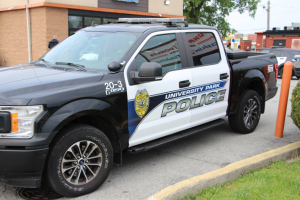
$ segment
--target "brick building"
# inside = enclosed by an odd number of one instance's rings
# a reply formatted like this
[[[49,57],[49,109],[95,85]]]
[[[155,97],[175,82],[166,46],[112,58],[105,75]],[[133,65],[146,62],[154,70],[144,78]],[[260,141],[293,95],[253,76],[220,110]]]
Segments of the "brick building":
[[[57,35],[59,42],[77,30],[91,25],[93,21],[97,24],[104,24],[122,17],[183,17],[183,0],[171,0],[167,1],[163,0],[8,0],[0,0],[0,66],[8,65],[27,62],[30,60],[36,60],[48,51],[48,42],[52,39],[53,35]],[[26,8],[29,11],[29,15],[26,14]],[[29,21],[29,26],[26,25]]]
[[[256,49],[257,51],[261,50],[265,48],[278,47],[288,48],[295,49],[300,49],[300,32],[299,27],[284,27],[284,30],[278,30],[278,28],[273,28],[272,30],[268,30],[264,32],[256,32],[257,36],[256,43]]]

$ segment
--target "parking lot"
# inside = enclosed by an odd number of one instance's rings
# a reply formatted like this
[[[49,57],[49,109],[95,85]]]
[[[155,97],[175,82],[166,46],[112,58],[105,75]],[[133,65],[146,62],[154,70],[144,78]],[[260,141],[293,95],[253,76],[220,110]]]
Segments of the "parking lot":
[[[108,200],[112,199],[125,200],[142,200],[164,188],[183,180],[217,169],[221,168],[231,163],[268,151],[268,149],[274,149],[300,140],[300,131],[293,123],[290,117],[286,118],[284,133],[282,138],[278,138],[274,137],[279,99],[281,80],[280,78],[277,84],[279,88],[277,95],[266,103],[265,114],[262,115],[260,122],[256,130],[252,134],[243,135],[232,132],[227,123],[192,136],[140,154],[124,154],[123,159],[123,165],[120,166],[114,165],[112,170],[106,182],[94,193],[81,197],[75,198],[76,200],[91,199],[99,199]],[[0,199],[15,199],[19,198],[17,193],[18,188],[7,186],[0,184]],[[295,78],[291,81],[290,94],[289,99],[291,98],[291,92],[298,82]],[[291,105],[289,100],[288,105],[287,114],[290,114]]]

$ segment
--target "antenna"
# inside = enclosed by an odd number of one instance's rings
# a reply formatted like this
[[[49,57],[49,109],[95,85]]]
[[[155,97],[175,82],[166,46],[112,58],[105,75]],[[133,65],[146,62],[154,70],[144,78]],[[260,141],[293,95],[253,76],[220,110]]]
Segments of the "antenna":
[[[94,21],[92,21],[91,26],[95,26],[99,24],[95,24]]]

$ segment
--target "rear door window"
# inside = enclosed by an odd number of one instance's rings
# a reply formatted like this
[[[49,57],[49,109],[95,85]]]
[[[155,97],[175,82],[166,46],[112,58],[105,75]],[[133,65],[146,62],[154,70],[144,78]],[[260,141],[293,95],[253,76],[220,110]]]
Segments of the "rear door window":
[[[215,37],[213,33],[203,32],[187,32],[186,35],[188,42],[189,47],[192,55],[194,66],[210,65],[218,63],[221,59],[219,48]]]

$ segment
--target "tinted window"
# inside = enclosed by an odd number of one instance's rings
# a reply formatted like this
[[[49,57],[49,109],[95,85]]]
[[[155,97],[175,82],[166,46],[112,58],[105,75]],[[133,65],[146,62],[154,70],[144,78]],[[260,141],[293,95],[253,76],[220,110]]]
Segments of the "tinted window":
[[[281,53],[281,57],[290,57],[286,51],[282,51]]]
[[[258,52],[262,53],[269,53],[271,51],[269,50],[262,50]]]
[[[300,51],[288,51],[288,52],[292,58],[300,58]]]
[[[108,24],[108,22],[111,22],[116,21],[119,19],[107,18],[103,18],[103,24]]]
[[[139,53],[136,58],[136,62],[138,70],[139,70],[141,65],[145,62],[155,62],[159,63],[162,67],[163,69],[163,73],[173,70],[181,69],[182,68],[181,61],[178,44],[176,39],[175,34],[169,34],[165,35],[162,35],[156,36],[150,39],[145,45]]]
[[[77,28],[79,29],[83,27],[83,24],[82,17],[78,16],[69,16],[68,19],[68,24],[69,28]]]
[[[186,34],[190,48],[192,54],[194,65],[194,66],[205,65],[214,64],[219,62],[221,58],[219,50],[215,36],[211,33],[199,32],[193,33],[187,33]]]
[[[277,50],[271,50],[270,52],[275,54],[277,58],[278,57],[281,57],[281,51]]]
[[[99,24],[97,25],[103,24],[101,22],[101,18],[86,17],[84,17],[84,27],[92,26],[91,25],[93,21],[94,23],[95,24]]]

